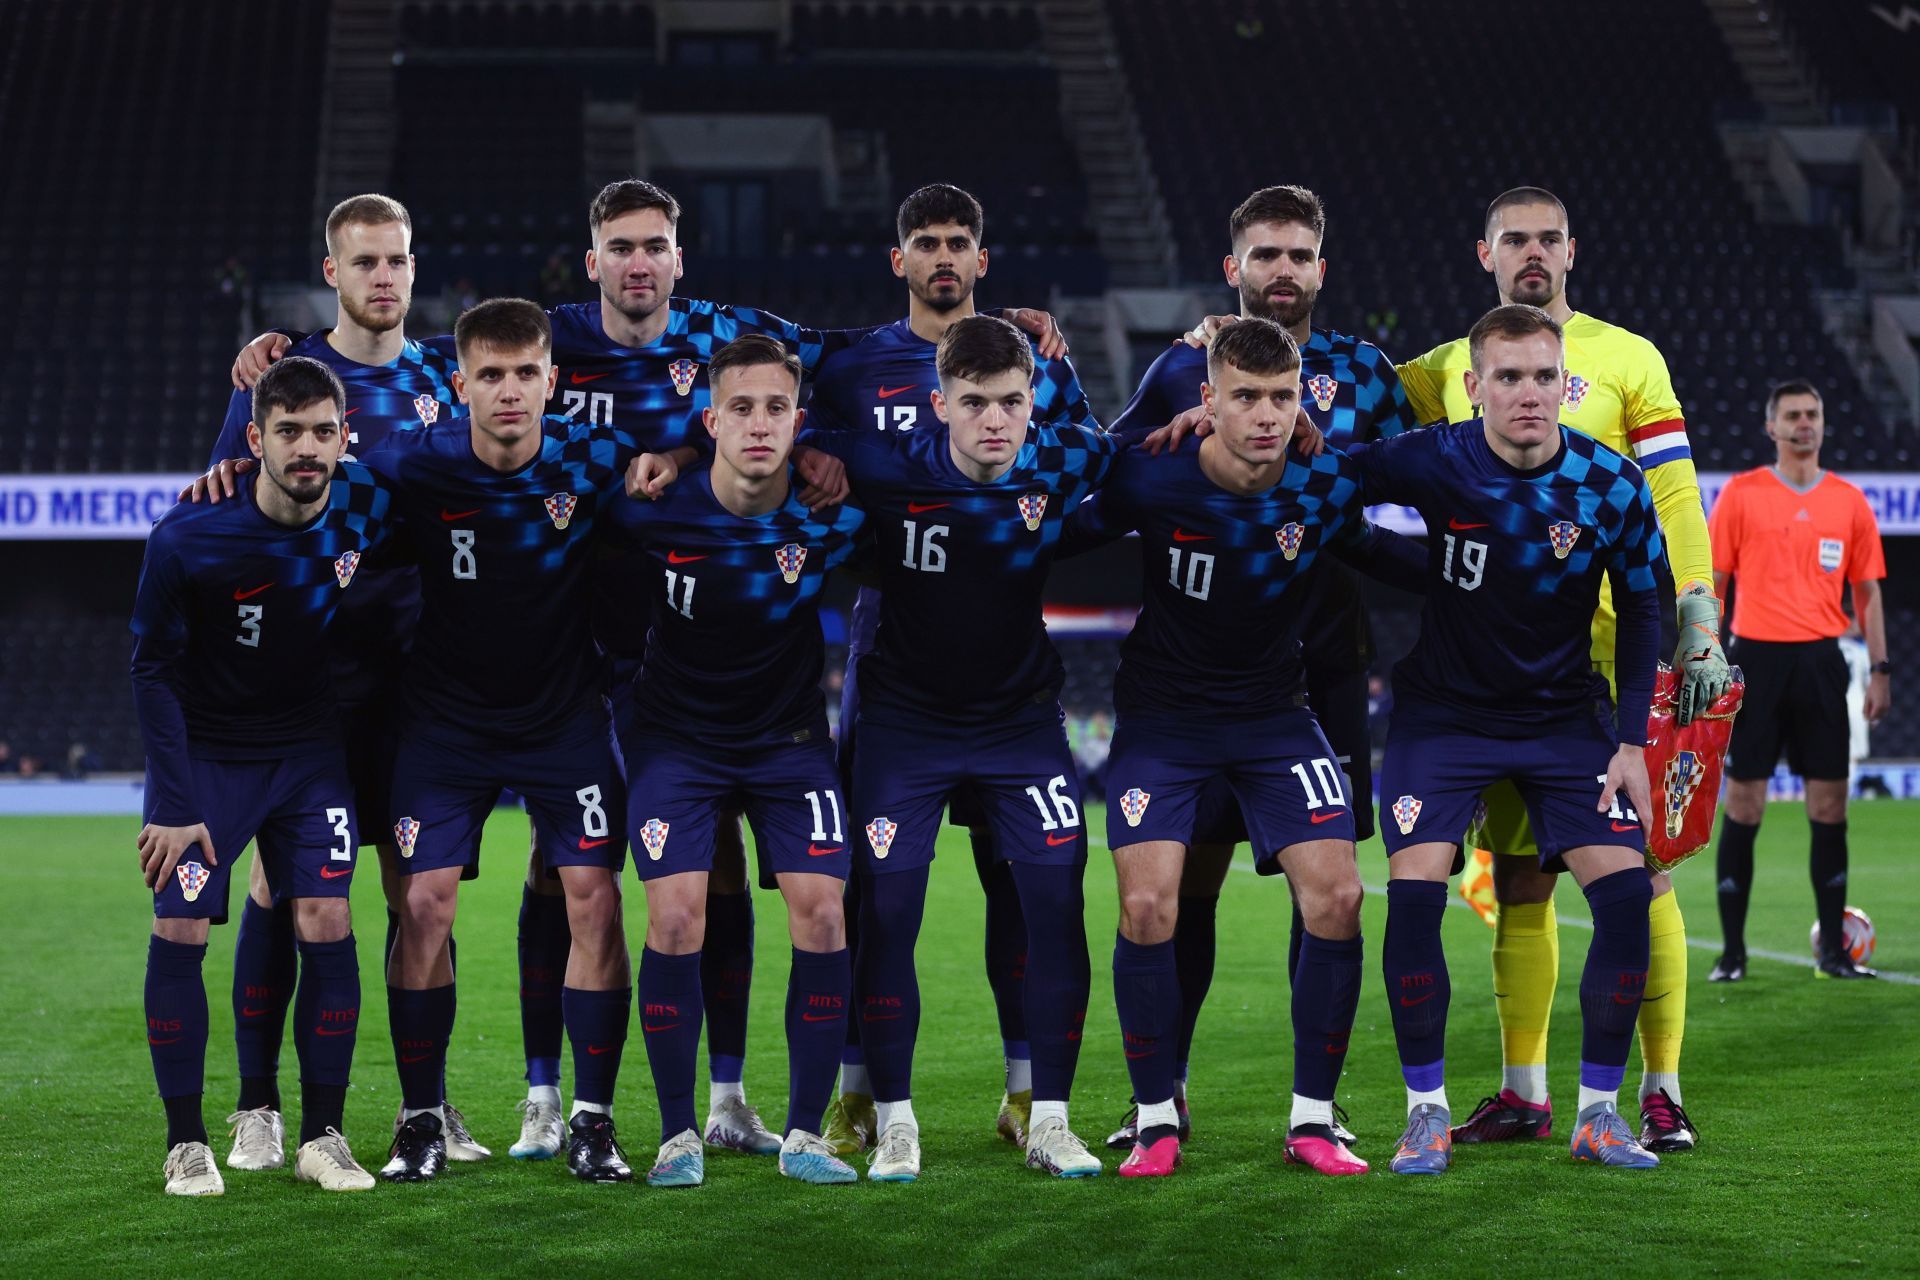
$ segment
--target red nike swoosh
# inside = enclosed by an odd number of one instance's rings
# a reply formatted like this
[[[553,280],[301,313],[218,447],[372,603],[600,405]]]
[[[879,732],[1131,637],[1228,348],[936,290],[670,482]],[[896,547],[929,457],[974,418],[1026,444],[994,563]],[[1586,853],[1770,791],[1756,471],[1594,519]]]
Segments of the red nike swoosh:
[[[589,850],[608,844],[610,837],[596,840],[590,840],[583,836],[578,842],[578,847],[582,850]]]
[[[1450,518],[1448,528],[1454,531],[1464,531],[1488,527],[1487,522],[1473,523],[1466,523]]]
[[[836,846],[823,848],[810,843],[807,851],[810,857],[828,856],[844,850],[845,846]]]
[[[315,1028],[315,1034],[321,1036],[336,1036],[353,1034],[358,1028],[345,1028],[331,1029],[323,1027]]]
[[[570,375],[570,382],[574,385],[579,385],[610,376],[610,373],[603,373],[584,375],[575,372]]]
[[[1214,540],[1212,535],[1206,535],[1190,533],[1180,528],[1176,528],[1172,536],[1174,541],[1178,543],[1207,540]]]
[[[481,509],[475,509],[459,512],[450,512],[443,508],[440,517],[444,522],[450,522],[478,514]]]
[[[1337,810],[1324,814],[1310,815],[1310,822],[1317,825],[1343,815],[1346,811],[1344,810]]]
[[[233,594],[233,599],[237,601],[244,600],[261,593],[275,585],[275,583],[270,583],[248,590],[236,589]]]
[[[177,1043],[184,1038],[178,1036],[168,1039],[155,1039],[149,1035],[149,1041],[150,1045],[161,1046]]]
[[[688,555],[676,552],[669,552],[667,558],[668,564],[679,565],[700,561],[709,558],[707,554],[697,555]]]
[[[876,394],[878,399],[886,399],[913,389],[918,384],[909,384],[900,387],[888,388],[884,386],[878,388]]]
[[[953,504],[948,502],[920,504],[910,502],[907,507],[908,514],[921,514],[949,507]]]
[[[426,1061],[433,1055],[427,1054],[420,1055],[402,1055],[399,1059],[401,1063],[408,1064],[415,1064]]]
[[[1610,822],[1611,830],[1618,832],[1624,832],[1640,830],[1639,824],[1633,823]]]
[[[1424,1003],[1432,998],[1435,993],[1430,992],[1422,996],[1411,999],[1405,996],[1399,998],[1400,1004],[1404,1007],[1413,1007]]]
[[[1348,1051],[1348,1044],[1343,1043],[1336,1046],[1331,1044],[1324,1046],[1325,1053],[1329,1055],[1334,1055],[1344,1053]]]
[[[614,1046],[604,1046],[588,1045],[588,1051],[591,1056],[599,1056],[611,1052]]]
[[[842,1014],[825,1014],[803,1013],[803,1021],[810,1022],[817,1022],[834,1020],[845,1015]]]
[[[243,1006],[242,1015],[248,1017],[255,1017],[264,1015],[270,1011],[265,1008],[256,1009],[251,1007]]]
[[[1151,1056],[1158,1051],[1156,1050],[1136,1051],[1126,1051],[1125,1056],[1128,1060],[1135,1060]]]
[[[901,1018],[904,1014],[896,1013],[890,1013],[886,1014],[867,1014],[863,1015],[863,1021],[895,1020]]]
[[[658,1025],[643,1022],[643,1030],[647,1032],[657,1033],[672,1030],[680,1025],[678,1022]]]
[[[1635,998],[1620,995],[1616,993],[1613,997],[1614,1003],[1625,1005],[1631,1005],[1636,1003]]]
[[[352,874],[353,868],[349,867],[338,869],[323,866],[320,873],[323,879],[333,879]]]
[[[1077,833],[1064,836],[1047,835],[1046,842],[1049,847],[1056,847],[1071,843],[1079,838]]]

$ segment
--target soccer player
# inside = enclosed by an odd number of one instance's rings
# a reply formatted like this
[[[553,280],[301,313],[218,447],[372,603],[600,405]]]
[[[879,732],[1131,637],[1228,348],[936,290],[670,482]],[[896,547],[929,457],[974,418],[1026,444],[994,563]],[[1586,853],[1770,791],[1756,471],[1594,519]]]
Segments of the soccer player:
[[[798,358],[769,336],[745,335],[716,350],[707,366],[714,402],[702,414],[716,447],[711,469],[688,474],[656,500],[616,503],[612,520],[647,558],[654,597],[647,652],[619,726],[628,780],[628,837],[647,896],[647,934],[638,977],[643,1030],[662,1117],[662,1147],[646,1181],[655,1186],[696,1186],[704,1180],[703,1134],[694,1127],[693,1093],[702,1008],[702,952],[714,828],[724,815],[743,807],[754,829],[763,875],[775,880],[786,902],[793,946],[786,1011],[791,1094],[779,1170],[806,1183],[845,1183],[858,1177],[819,1137],[844,1031],[852,980],[841,902],[851,858],[820,681],[825,657],[817,606],[828,572],[850,555],[863,515],[847,505],[809,513],[790,470],[801,368]]]
[[[1795,379],[1775,386],[1769,394],[1766,430],[1776,447],[1776,464],[1737,474],[1723,488],[1711,514],[1716,592],[1724,597],[1729,582],[1739,588],[1731,623],[1732,657],[1744,669],[1749,693],[1729,740],[1727,797],[1716,857],[1723,947],[1709,980],[1741,981],[1746,970],[1745,922],[1753,875],[1753,851],[1771,777],[1784,744],[1792,769],[1805,779],[1812,879],[1820,938],[1816,975],[1844,979],[1877,977],[1875,971],[1855,963],[1844,947],[1844,916],[1848,871],[1846,816],[1849,775],[1849,679],[1836,639],[1849,627],[1841,592],[1849,582],[1871,665],[1864,710],[1869,723],[1881,719],[1891,705],[1882,584],[1886,572],[1878,525],[1860,489],[1819,466],[1825,426],[1823,400],[1813,384]]]
[[[1408,1123],[1389,1166],[1397,1173],[1437,1174],[1449,1168],[1453,1139],[1444,1080],[1444,1044],[1450,985],[1441,936],[1450,870],[1458,870],[1461,839],[1483,790],[1501,780],[1515,784],[1538,836],[1541,867],[1571,870],[1588,900],[1595,926],[1581,983],[1583,1034],[1573,1158],[1635,1168],[1658,1165],[1617,1112],[1617,1100],[1647,973],[1651,889],[1644,865],[1644,815],[1649,793],[1643,751],[1659,638],[1658,561],[1664,549],[1650,492],[1637,465],[1622,455],[1556,422],[1567,379],[1560,325],[1539,307],[1503,304],[1472,326],[1464,391],[1485,418],[1407,434],[1356,453],[1365,499],[1415,506],[1427,527],[1430,580],[1419,641],[1395,670],[1395,700],[1384,757],[1381,822],[1390,866],[1384,972],[1408,1099]],[[1587,635],[1603,575],[1612,579],[1619,624],[1614,655],[1618,726],[1605,679],[1590,666]]]
[[[808,438],[839,455],[874,532],[882,593],[876,647],[860,660],[860,699],[849,811],[862,837],[853,872],[862,877],[855,986],[863,1047],[877,1105],[878,1138],[868,1170],[874,1180],[913,1180],[920,1169],[919,1129],[911,1104],[911,1068],[921,1009],[914,955],[942,807],[956,787],[978,788],[1000,857],[1009,860],[1028,933],[1023,1004],[1032,1059],[1033,1101],[1025,1149],[1028,1166],[1066,1177],[1097,1174],[1100,1165],[1068,1127],[1067,1108],[1090,984],[1082,886],[1086,856],[1077,774],[1063,731],[1058,695],[1065,674],[1041,620],[1041,593],[1065,519],[1104,477],[1116,446],[1108,436],[1071,423],[1031,424],[1034,366],[1027,338],[1005,321],[976,315],[953,323],[937,346],[938,387],[927,396],[936,419],[907,432],[808,432]]]
[[[1660,353],[1644,338],[1572,310],[1565,291],[1576,248],[1564,205],[1547,190],[1522,186],[1499,195],[1488,208],[1478,252],[1481,264],[1494,278],[1501,302],[1543,307],[1565,331],[1567,374],[1560,421],[1640,463],[1652,493],[1677,590],[1680,643],[1672,664],[1683,680],[1677,718],[1683,724],[1727,689],[1731,676],[1719,642],[1720,606],[1714,595],[1707,528],[1680,407]],[[1547,1136],[1552,1121],[1545,1068],[1548,1024],[1559,970],[1557,924],[1551,898],[1556,877],[1540,867],[1516,789],[1503,785],[1488,793],[1485,817],[1468,839],[1492,852],[1494,887],[1500,907],[1493,953],[1493,983],[1502,1029],[1503,1083],[1454,1134],[1461,1142],[1519,1140]],[[1684,922],[1667,873],[1653,872],[1652,958],[1640,1027],[1642,1140],[1652,1151],[1689,1151],[1697,1139],[1693,1123],[1682,1108],[1678,1070],[1685,1023],[1687,958]],[[1468,422],[1479,412],[1465,381],[1471,358],[1465,339],[1436,348],[1398,369],[1419,422]],[[1592,657],[1598,670],[1613,678],[1615,621],[1610,596],[1603,584],[1593,627]]]
[[[1298,345],[1302,399],[1333,447],[1391,437],[1416,425],[1390,359],[1375,344],[1312,324],[1312,314],[1326,275],[1324,208],[1316,194],[1300,186],[1272,186],[1253,192],[1229,216],[1230,252],[1222,262],[1226,281],[1240,296],[1239,316],[1269,319],[1285,327]],[[1371,746],[1368,728],[1367,674],[1373,651],[1370,624],[1354,571],[1340,561],[1321,557],[1306,577],[1305,596],[1292,602],[1305,616],[1300,629],[1308,701],[1346,777],[1356,840],[1373,835]],[[1247,835],[1230,787],[1216,779],[1200,799],[1195,836],[1184,861],[1173,950],[1179,981],[1182,1019],[1174,1058],[1180,1137],[1190,1132],[1187,1092],[1188,1066],[1194,1030],[1215,969],[1215,913],[1235,845]],[[1198,403],[1209,357],[1205,346],[1176,341],[1149,366],[1132,399],[1111,428],[1123,441],[1160,427]],[[1288,954],[1290,980],[1295,972],[1305,929],[1296,903]],[[1130,1114],[1106,1143],[1119,1150],[1136,1145],[1136,1116]],[[1349,1144],[1353,1139],[1336,1115],[1335,1126]]]
[[[143,876],[155,895],[145,994],[148,1042],[167,1121],[166,1192],[177,1195],[220,1195],[225,1190],[201,1115],[209,1015],[202,972],[210,923],[226,921],[231,870],[249,841],[257,838],[271,903],[287,902],[296,934],[295,1042],[301,1068],[302,1114],[294,1176],[329,1190],[365,1190],[374,1185],[342,1137],[344,1103],[358,1025],[361,988],[348,897],[356,850],[354,795],[330,688],[326,629],[384,531],[391,494],[364,469],[343,461],[345,394],[338,378],[318,360],[297,357],[283,362],[255,388],[246,445],[264,465],[225,506],[179,504],[156,524],[147,545],[134,613],[133,689],[148,764],[143,826],[138,839]]]
[[[415,271],[409,211],[390,197],[369,193],[341,201],[326,218],[323,276],[339,296],[334,324],[289,346],[286,354],[316,359],[333,370],[346,390],[345,457],[358,457],[382,446],[389,435],[465,415],[450,383],[455,361],[437,349],[406,338],[402,327],[410,308]],[[385,823],[393,761],[393,709],[400,702],[399,681],[419,607],[418,577],[411,564],[368,564],[358,574],[358,590],[343,596],[331,637],[331,680],[358,814],[368,821],[356,829],[377,851],[387,909],[387,953],[398,935],[399,859]],[[272,907],[261,854],[256,854],[236,936],[232,999],[240,1081],[228,1166],[237,1169],[279,1168],[285,1162],[277,1070],[287,1008],[293,992],[295,940],[289,903]],[[253,396],[236,389],[210,461],[246,457]],[[473,1140],[457,1107],[447,1107],[448,1158],[478,1161],[491,1153]]]
[[[616,825],[624,794],[602,691],[603,673],[590,631],[587,584],[591,533],[618,491],[632,443],[610,429],[542,415],[555,381],[547,315],[523,299],[495,299],[466,311],[455,330],[461,365],[454,386],[471,411],[467,421],[395,437],[367,462],[396,486],[406,543],[421,568],[423,608],[407,676],[390,811],[406,883],[399,941],[390,969],[390,1021],[402,1089],[403,1119],[383,1178],[408,1181],[433,1179],[445,1165],[442,1071],[454,1018],[455,980],[441,947],[454,918],[459,880],[477,871],[482,824],[504,787],[524,797],[534,818],[542,859],[563,884],[572,937],[561,1004],[574,1060],[575,1098],[569,1123],[568,1166],[585,1181],[630,1179],[610,1115],[631,997],[617,881],[626,841]]]
[[[810,425],[817,429],[911,431],[933,417],[928,395],[939,381],[935,364],[939,341],[954,324],[975,314],[975,289],[988,270],[983,208],[971,194],[948,184],[933,184],[914,191],[900,204],[896,217],[897,242],[890,255],[893,272],[907,283],[908,315],[823,360],[809,400]],[[952,801],[953,821],[968,828],[977,872],[986,896],[986,968],[1002,1036],[1006,1081],[996,1117],[996,1131],[1007,1141],[1024,1147],[1032,1102],[1031,1067],[1022,996],[1027,934],[1010,866],[995,853],[992,828],[976,794],[962,790]],[[849,1019],[841,1068],[842,1088],[829,1115],[828,1138],[842,1155],[870,1146],[875,1136],[875,1112],[856,1019]],[[851,772],[860,704],[858,662],[872,649],[880,612],[880,592],[863,586],[855,601],[839,723],[842,775]],[[1063,354],[1035,358],[1033,420],[1044,423],[1072,422],[1099,430],[1072,367]],[[855,927],[859,882],[849,882],[848,925]]]
[[[1367,1171],[1334,1132],[1333,1101],[1357,1004],[1361,979],[1360,882],[1354,858],[1353,800],[1305,694],[1299,636],[1319,554],[1364,532],[1352,462],[1334,450],[1303,464],[1286,457],[1299,405],[1301,353],[1286,327],[1260,316],[1224,329],[1211,343],[1202,393],[1216,430],[1157,459],[1137,450],[1121,455],[1107,484],[1075,513],[1069,539],[1141,533],[1145,607],[1123,647],[1113,695],[1118,720],[1108,764],[1108,837],[1115,861],[1121,907],[1112,968],[1126,1061],[1138,1103],[1136,1144],[1118,1171],[1124,1176],[1165,1176],[1180,1160],[1176,1081],[1184,995],[1175,958],[1184,864],[1197,827],[1202,794],[1217,780],[1241,808],[1263,873],[1284,871],[1305,915],[1307,931],[1293,977],[1294,1090],[1286,1158],[1334,1176]],[[1425,553],[1407,544],[1413,584],[1424,580]]]

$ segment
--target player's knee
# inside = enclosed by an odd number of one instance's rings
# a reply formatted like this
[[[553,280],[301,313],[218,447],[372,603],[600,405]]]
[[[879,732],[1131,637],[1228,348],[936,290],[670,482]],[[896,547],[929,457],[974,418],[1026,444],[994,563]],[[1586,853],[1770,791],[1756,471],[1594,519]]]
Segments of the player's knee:
[[[685,902],[650,898],[648,904],[647,945],[656,952],[672,955],[686,954],[700,949],[704,942],[705,921],[704,902]]]
[[[1541,871],[1533,857],[1516,855],[1496,855],[1493,859],[1493,876],[1496,900],[1503,904],[1533,904],[1551,901],[1557,878]]]
[[[1360,929],[1360,914],[1364,891],[1357,873],[1340,877],[1298,892],[1303,919],[1308,931],[1318,937],[1334,940],[1342,940],[1353,937]]]
[[[198,946],[207,944],[210,932],[210,920],[203,918],[160,918],[156,917],[153,926],[153,934],[165,941],[182,945]]]
[[[1764,780],[1757,783],[1747,780],[1729,780],[1724,805],[1725,814],[1730,819],[1744,825],[1759,826],[1763,817],[1766,793]]]
[[[1844,783],[1832,786],[1807,787],[1806,794],[1807,814],[1809,821],[1827,824],[1839,823],[1846,821],[1847,799]]]
[[[1120,902],[1121,932],[1130,941],[1144,946],[1167,941],[1173,937],[1177,921],[1177,899],[1157,887],[1131,887],[1122,892]]]
[[[789,899],[788,906],[791,936],[794,945],[803,951],[818,952],[838,951],[846,946],[844,910],[838,892],[822,892],[797,899]]]
[[[411,936],[427,938],[442,936],[451,930],[457,899],[457,881],[441,885],[415,876],[404,881],[402,900],[398,908],[402,932]]]

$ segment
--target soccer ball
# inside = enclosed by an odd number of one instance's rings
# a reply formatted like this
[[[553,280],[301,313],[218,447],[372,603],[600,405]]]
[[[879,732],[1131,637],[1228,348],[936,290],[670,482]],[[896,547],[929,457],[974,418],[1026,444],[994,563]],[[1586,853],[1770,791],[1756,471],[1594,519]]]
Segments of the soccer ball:
[[[1847,906],[1844,912],[1843,923],[1844,950],[1856,965],[1866,966],[1874,953],[1876,942],[1875,927],[1866,914],[1858,908]],[[1821,955],[1821,932],[1817,919],[1810,932],[1810,946],[1816,959]]]

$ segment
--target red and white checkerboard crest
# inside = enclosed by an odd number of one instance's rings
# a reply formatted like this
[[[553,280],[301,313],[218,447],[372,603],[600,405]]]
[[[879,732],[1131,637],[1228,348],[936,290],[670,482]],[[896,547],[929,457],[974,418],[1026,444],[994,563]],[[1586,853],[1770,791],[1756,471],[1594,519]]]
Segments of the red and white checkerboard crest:
[[[866,825],[866,833],[876,858],[883,859],[887,856],[893,841],[899,829],[898,824],[883,816],[876,818]]]
[[[1592,384],[1582,376],[1570,374],[1567,379],[1563,397],[1566,404],[1570,407],[1577,410],[1587,394],[1591,390]]]
[[[650,859],[656,861],[661,859],[670,829],[670,824],[655,818],[649,818],[640,831],[640,840]]]
[[[1577,542],[1582,531],[1580,527],[1565,521],[1557,521],[1548,528],[1550,544],[1557,559],[1566,559]]]
[[[1138,788],[1131,788],[1121,798],[1120,807],[1129,827],[1138,827],[1150,800],[1150,794]]]
[[[412,403],[423,425],[430,426],[436,422],[441,406],[439,401],[429,394],[422,394],[414,399]]]
[[[1704,765],[1693,750],[1680,750],[1668,764],[1664,774],[1663,787],[1665,798],[1665,827],[1669,839],[1677,839],[1683,830],[1688,809],[1706,772]]]
[[[797,582],[805,562],[808,548],[791,543],[778,548],[775,552],[776,561],[785,582],[791,584]]]
[[[577,506],[577,497],[570,493],[554,493],[545,500],[544,506],[557,530],[564,530],[568,528],[571,517]]]
[[[209,880],[209,873],[203,865],[196,861],[188,861],[177,864],[176,875],[181,887],[184,899],[190,903],[196,900]]]
[[[349,549],[334,561],[334,569],[339,587],[343,589],[349,585],[360,562],[360,552]]]
[[[676,392],[683,397],[690,394],[698,368],[695,362],[689,359],[680,359],[669,364],[668,371]]]
[[[1306,527],[1298,523],[1290,523],[1275,532],[1276,541],[1285,559],[1291,561],[1295,559],[1300,551]]]
[[[1318,409],[1326,411],[1332,408],[1338,385],[1334,378],[1326,374],[1316,374],[1306,380],[1305,387]]]
[[[421,823],[410,817],[403,817],[394,824],[394,832],[397,846],[403,858],[412,858],[421,829]]]
[[[1029,531],[1039,530],[1048,502],[1048,495],[1043,493],[1029,493],[1021,496],[1017,501],[1018,510]]]
[[[1403,795],[1394,802],[1390,810],[1402,835],[1409,835],[1417,821],[1422,805],[1420,800],[1410,795]]]

